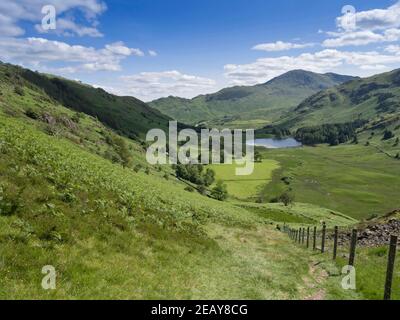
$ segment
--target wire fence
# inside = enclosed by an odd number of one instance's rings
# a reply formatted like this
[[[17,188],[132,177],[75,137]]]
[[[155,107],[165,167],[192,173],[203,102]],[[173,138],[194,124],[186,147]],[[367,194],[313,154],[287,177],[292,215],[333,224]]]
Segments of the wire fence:
[[[328,230],[326,224],[319,226],[312,226],[293,228],[285,225],[280,229],[296,244],[304,247],[315,252],[326,255],[330,255],[332,260],[338,265],[355,267],[357,284],[357,289],[361,291],[366,298],[377,300],[380,299],[389,300],[400,299],[400,270],[399,261],[396,261],[398,239],[398,235],[391,235],[387,245],[373,248],[361,247],[358,244],[358,239],[359,231],[355,229],[351,230],[344,229],[340,230],[336,225],[333,229]],[[340,237],[345,234],[347,237]]]

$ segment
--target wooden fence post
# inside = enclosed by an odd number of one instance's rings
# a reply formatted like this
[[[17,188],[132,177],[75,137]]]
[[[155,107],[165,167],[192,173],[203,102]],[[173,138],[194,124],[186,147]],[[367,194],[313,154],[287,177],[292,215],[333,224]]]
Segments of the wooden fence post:
[[[316,250],[316,229],[317,229],[314,225],[313,236],[313,250]]]
[[[355,229],[352,230],[351,244],[350,248],[349,263],[350,266],[354,266],[355,258],[356,249],[357,239],[357,230]]]
[[[309,247],[309,243],[310,231],[310,227],[308,227],[307,230],[307,242],[306,243],[308,249]]]
[[[305,240],[305,228],[303,228],[302,231],[302,243],[304,246]]]
[[[321,253],[324,253],[325,251],[325,245],[326,229],[326,225],[327,224],[323,223],[322,234],[321,249]]]
[[[299,234],[298,243],[301,244],[301,240],[302,228],[299,228]]]
[[[384,300],[390,300],[391,298],[392,285],[393,279],[393,275],[395,262],[397,245],[398,237],[396,236],[391,236],[390,241],[387,270],[386,279],[385,285]]]
[[[338,240],[338,228],[339,227],[335,226],[334,233],[334,239],[333,256],[333,260],[335,260],[337,256],[337,252]]]

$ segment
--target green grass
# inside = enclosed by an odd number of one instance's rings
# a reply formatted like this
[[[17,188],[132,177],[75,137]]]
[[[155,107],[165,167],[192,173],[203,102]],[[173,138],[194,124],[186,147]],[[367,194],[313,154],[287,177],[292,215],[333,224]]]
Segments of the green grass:
[[[273,171],[279,168],[279,162],[272,160],[265,160],[260,163],[254,163],[254,170],[252,174],[247,176],[236,176],[236,168],[239,166],[235,164],[227,164],[213,165],[209,166],[216,172],[216,180],[223,180],[227,186],[229,195],[239,199],[255,198],[262,187],[270,181]]]
[[[195,299],[301,299],[313,294],[315,278],[307,272],[311,257],[293,249],[286,237],[274,229],[265,218],[229,203],[222,203],[183,190],[184,186],[177,182],[167,181],[154,174],[136,174],[83,149],[65,138],[46,135],[32,125],[0,115],[0,261],[0,298],[7,299]],[[57,288],[54,292],[41,290],[41,268],[45,265],[54,265],[58,276]]]
[[[237,203],[238,206],[241,206],[249,211],[253,212],[265,219],[268,219],[275,222],[290,224],[293,227],[308,225],[319,225],[323,220],[327,225],[328,227],[339,226],[346,226],[355,224],[358,221],[341,213],[324,208],[309,204],[297,203],[287,206],[277,203],[265,204]]]
[[[359,248],[356,253],[356,259],[355,263],[356,271],[356,284],[357,292],[363,295],[364,299],[377,300],[383,300],[388,256],[388,245],[387,247],[367,248]],[[392,300],[400,300],[400,263],[398,258],[395,263],[395,268],[392,289]],[[343,266],[347,264],[347,260],[339,256],[338,263],[339,266]]]
[[[398,194],[400,187],[400,170],[399,161],[389,157],[372,147],[367,147],[360,145],[344,145],[336,147],[319,146],[315,148],[307,147],[296,149],[287,149],[263,151],[264,158],[274,160],[280,163],[281,168],[274,172],[271,183],[265,186],[262,193],[265,203],[290,188],[295,196],[295,202],[307,203],[337,211],[357,219],[362,219],[374,214],[382,215],[399,207]],[[290,185],[286,185],[282,180],[283,176],[290,178]]]

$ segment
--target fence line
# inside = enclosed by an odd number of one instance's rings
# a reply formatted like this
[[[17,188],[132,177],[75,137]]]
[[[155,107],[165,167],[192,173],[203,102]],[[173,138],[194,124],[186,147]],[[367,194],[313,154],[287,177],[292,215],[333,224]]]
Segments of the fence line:
[[[385,285],[384,288],[384,300],[390,300],[392,295],[392,288],[396,255],[397,249],[398,237],[393,235],[392,235],[390,239]],[[293,229],[285,224],[283,230],[294,242],[303,245],[308,249],[310,248],[311,233],[310,227]],[[349,257],[348,266],[355,266],[358,231],[359,230],[353,229],[351,233],[351,237],[349,251]],[[332,259],[336,261],[338,249],[339,226],[334,226],[333,240]],[[326,252],[326,224],[323,223],[321,231],[321,246],[320,250],[322,254]],[[313,251],[317,250],[317,227],[313,226],[312,239],[313,243],[312,248]]]

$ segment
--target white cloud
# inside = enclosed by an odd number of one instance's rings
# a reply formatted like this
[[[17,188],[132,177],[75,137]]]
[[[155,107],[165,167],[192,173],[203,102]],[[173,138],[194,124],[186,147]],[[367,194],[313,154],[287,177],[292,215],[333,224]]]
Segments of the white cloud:
[[[394,54],[400,54],[400,46],[398,45],[390,45],[388,46],[384,49],[386,53],[387,52]]]
[[[105,89],[120,95],[131,95],[139,98],[145,101],[148,101],[167,96],[172,95],[190,98],[200,94],[209,92],[216,87],[216,83],[214,80],[198,76],[185,74],[175,70],[170,71],[158,72],[143,72],[138,74],[120,77],[119,87],[101,86]]]
[[[383,30],[393,28],[400,28],[400,2],[397,3],[391,6],[386,9],[376,9],[364,11],[357,12],[355,13],[356,25],[357,29],[370,30]],[[345,16],[337,17],[337,21],[338,27],[342,25],[346,18]]]
[[[294,49],[299,49],[313,46],[314,44],[311,43],[301,44],[292,43],[288,42],[279,41],[272,43],[268,43],[258,44],[251,49],[255,50],[271,52],[276,51],[282,51]]]
[[[126,47],[123,42],[118,42],[106,45],[103,49],[98,49],[77,45],[70,45],[64,42],[56,41],[52,41],[42,38],[36,38],[32,37],[27,39],[19,38],[2,38],[0,42],[0,59],[28,66],[41,66],[43,63],[47,65],[53,62],[68,64],[66,67],[62,67],[57,70],[61,72],[92,71],[118,71],[121,69],[120,62],[127,57],[135,55],[142,56],[143,52],[137,49]]]
[[[158,54],[157,52],[153,50],[149,50],[148,52],[151,57],[155,57],[159,55]]]
[[[273,58],[261,58],[252,63],[241,65],[229,64],[224,67],[226,76],[232,85],[253,85],[265,82],[286,72],[297,69],[307,70],[320,73],[331,72],[340,68],[348,68],[357,69],[361,71],[382,69],[388,65],[396,64],[400,64],[400,55],[395,55],[383,54],[375,51],[369,52],[359,52],[341,51],[334,49],[327,49],[314,53],[306,53],[296,56],[284,56]]]
[[[37,31],[44,32],[39,24],[44,16],[41,12],[42,7],[46,5],[52,5],[56,8],[57,18],[57,28],[54,32],[58,34],[67,35],[90,36],[97,37],[103,35],[97,30],[96,26],[98,23],[97,19],[107,8],[105,3],[100,0],[36,0],[19,0],[15,1],[0,1],[0,26],[1,36],[17,36],[23,34],[24,30],[17,24],[22,21],[26,21],[34,23]],[[73,21],[72,14],[73,10],[80,13],[89,26],[79,25]],[[68,18],[64,17],[68,14]]]
[[[81,37],[85,36],[96,37],[103,37],[103,35],[97,28],[93,27],[88,27],[81,25],[76,24],[73,20],[63,19],[65,18],[58,18],[57,21],[57,28],[51,31],[59,35],[68,36],[72,36],[76,34]],[[43,29],[41,24],[35,24],[35,28],[38,32],[44,34],[50,32]]]
[[[382,42],[394,42],[400,40],[400,29],[389,29],[381,33],[377,33],[369,30],[365,30],[350,32],[345,32],[337,34],[331,33],[331,35],[336,35],[336,38],[328,39],[323,42],[323,46],[328,47],[358,46],[365,45]]]
[[[344,15],[336,19],[339,32],[327,32],[327,34],[333,37],[324,41],[322,46],[329,47],[360,46],[383,42],[394,42],[400,40],[400,2],[398,2],[386,9],[376,9],[357,12],[351,16],[355,23],[351,28],[343,28],[349,20],[349,15]]]

